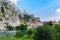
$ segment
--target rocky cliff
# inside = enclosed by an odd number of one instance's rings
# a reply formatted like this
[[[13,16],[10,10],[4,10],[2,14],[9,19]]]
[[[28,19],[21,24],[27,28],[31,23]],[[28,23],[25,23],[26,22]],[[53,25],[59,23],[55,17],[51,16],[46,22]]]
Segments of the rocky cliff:
[[[18,8],[17,8],[15,4],[7,0],[0,0],[0,29],[4,29],[4,27],[8,24],[12,26],[16,26],[21,24],[22,23],[31,21],[30,22],[40,21],[39,18],[33,17],[35,16],[29,15],[27,12],[23,11],[25,12],[20,12],[22,11]]]

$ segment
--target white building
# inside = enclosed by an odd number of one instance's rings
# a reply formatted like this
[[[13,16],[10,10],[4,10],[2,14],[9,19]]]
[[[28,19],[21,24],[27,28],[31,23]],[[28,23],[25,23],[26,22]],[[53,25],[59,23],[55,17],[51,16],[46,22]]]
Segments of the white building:
[[[28,29],[35,28],[38,26],[44,25],[43,24],[43,22],[36,22],[34,23],[30,22],[25,23],[28,25]]]

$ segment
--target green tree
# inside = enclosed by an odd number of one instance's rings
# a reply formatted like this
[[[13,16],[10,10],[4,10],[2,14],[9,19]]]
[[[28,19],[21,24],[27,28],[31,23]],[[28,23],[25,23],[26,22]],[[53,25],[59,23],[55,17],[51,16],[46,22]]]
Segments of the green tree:
[[[53,26],[53,22],[51,21],[47,21],[49,22],[45,22],[44,25],[48,25],[52,27]]]
[[[18,26],[16,26],[16,30],[26,31],[27,27],[27,25],[22,24]]]
[[[16,26],[17,33],[16,31],[16,37],[23,37],[25,34],[27,29],[27,25],[24,24],[20,24],[22,25]]]
[[[14,30],[14,27],[13,27],[9,25],[10,26],[4,27],[8,29],[8,31],[10,31]]]
[[[20,19],[24,18],[20,15],[22,14],[19,14],[19,19]]]
[[[33,30],[28,30],[27,32],[28,36],[31,36],[33,34]]]
[[[4,13],[4,9],[2,5],[1,8],[1,12]]]
[[[6,27],[8,30],[9,31],[15,30],[13,29],[15,28],[11,26],[7,23],[5,23],[6,25],[5,29]]]
[[[57,32],[60,32],[60,24],[55,24],[55,26],[54,27]]]
[[[56,33],[55,35],[55,30],[52,28],[46,25],[42,26],[39,26],[37,29],[36,33],[34,35],[34,40],[56,40],[56,35],[55,37]]]
[[[57,39],[55,40],[60,40],[60,24],[55,24],[54,29],[55,27],[56,33],[56,37]]]
[[[23,32],[19,31],[16,32],[16,37],[19,38],[24,36]]]

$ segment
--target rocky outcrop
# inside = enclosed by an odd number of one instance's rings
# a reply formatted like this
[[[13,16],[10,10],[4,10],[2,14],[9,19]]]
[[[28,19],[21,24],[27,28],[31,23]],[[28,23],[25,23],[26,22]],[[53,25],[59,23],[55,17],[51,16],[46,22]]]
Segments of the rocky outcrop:
[[[28,13],[24,11],[25,12],[21,12],[21,10],[17,8],[15,4],[7,0],[0,0],[0,29],[6,29],[4,27],[6,26],[6,22],[7,23],[12,26],[16,26],[21,24],[22,23],[30,21],[32,22],[39,21],[39,19],[35,17],[31,16],[33,15],[28,15]]]
[[[7,23],[12,26],[15,26],[20,25],[19,13],[20,14],[22,14],[22,12],[17,8],[15,4],[10,2],[11,1],[5,0],[0,0],[0,29],[2,30],[6,29],[4,27],[6,26],[6,22]]]

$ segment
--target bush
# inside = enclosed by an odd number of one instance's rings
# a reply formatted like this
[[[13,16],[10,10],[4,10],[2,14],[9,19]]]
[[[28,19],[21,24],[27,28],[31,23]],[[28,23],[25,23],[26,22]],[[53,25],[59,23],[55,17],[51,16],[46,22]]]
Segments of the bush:
[[[34,38],[32,39],[37,40],[56,40],[55,31],[56,30],[52,30],[54,29],[46,25],[44,26],[39,26],[37,29],[36,33],[34,34]]]
[[[30,36],[34,33],[33,32],[32,30],[28,30],[27,32],[28,36]]]
[[[17,25],[16,30],[26,31],[27,29],[27,25],[22,24],[18,26]]]
[[[6,27],[4,27],[8,29],[8,31],[10,31],[14,30],[14,27],[13,27],[9,25]]]
[[[54,27],[56,31],[56,36],[57,40],[60,40],[60,24],[55,24],[55,27]]]
[[[60,32],[57,32],[56,37],[57,39],[55,40],[60,40]]]
[[[54,27],[57,32],[60,32],[60,24],[55,24],[55,26]]]
[[[51,28],[53,26],[53,22],[51,21],[47,21],[49,22],[45,22],[44,25],[49,25]]]
[[[24,36],[23,32],[19,31],[16,32],[16,37],[19,38],[23,37]]]
[[[22,24],[16,27],[17,32],[16,33],[16,37],[22,37],[26,34],[27,26],[28,25]]]

